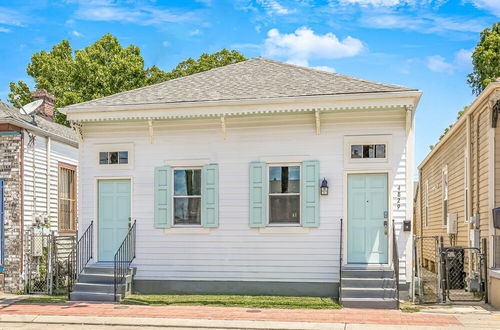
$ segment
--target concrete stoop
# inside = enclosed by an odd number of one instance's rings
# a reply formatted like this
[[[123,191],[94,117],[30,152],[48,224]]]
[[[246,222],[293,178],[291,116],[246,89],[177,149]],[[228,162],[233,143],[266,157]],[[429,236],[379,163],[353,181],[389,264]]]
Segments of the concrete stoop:
[[[396,309],[398,305],[397,294],[394,271],[387,266],[376,266],[354,267],[346,266],[342,268],[341,289],[341,302],[344,307],[349,308],[391,309]]]
[[[123,284],[118,285],[115,300],[114,283],[114,268],[112,264],[105,264],[95,263],[85,267],[82,273],[78,277],[78,281],[73,285],[73,290],[70,294],[70,301],[99,301],[108,302],[119,301],[130,294],[132,290],[132,282],[135,271],[135,268],[129,268]]]

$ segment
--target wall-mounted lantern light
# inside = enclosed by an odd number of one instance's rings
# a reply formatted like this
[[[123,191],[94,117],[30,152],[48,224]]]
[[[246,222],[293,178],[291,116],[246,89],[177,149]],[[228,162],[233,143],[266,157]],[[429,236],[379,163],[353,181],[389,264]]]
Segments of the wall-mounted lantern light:
[[[327,178],[324,178],[321,184],[320,189],[320,194],[323,195],[328,195],[328,183],[326,179]]]

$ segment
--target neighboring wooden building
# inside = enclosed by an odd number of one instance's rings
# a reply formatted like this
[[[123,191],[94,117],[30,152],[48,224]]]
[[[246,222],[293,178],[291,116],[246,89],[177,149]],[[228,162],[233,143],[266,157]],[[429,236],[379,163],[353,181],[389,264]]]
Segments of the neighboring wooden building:
[[[134,291],[146,293],[221,293],[337,296],[340,281],[340,258],[343,253],[343,303],[348,306],[394,307],[394,288],[373,287],[371,291],[354,287],[355,276],[368,269],[367,277],[378,271],[392,283],[392,231],[396,232],[400,281],[406,292],[411,268],[411,232],[403,230],[403,223],[412,218],[413,183],[413,118],[421,94],[418,90],[357,79],[338,74],[319,71],[261,58],[256,58],[205,72],[67,107],[63,110],[81,135],[80,152],[80,189],[79,228],[82,233],[94,219],[94,262],[111,262],[126,234],[129,217],[137,220],[137,254],[133,264],[137,269],[134,281]],[[91,291],[88,283],[80,283],[72,294],[74,299],[114,299]],[[320,196],[320,185],[325,177],[329,183],[329,194]],[[83,281],[87,274],[97,274],[96,264],[84,272],[78,281]],[[340,218],[345,218],[341,251]],[[378,285],[381,281],[366,279],[368,285]]]
[[[76,178],[78,151],[78,144],[75,132],[70,128],[53,122],[54,97],[42,89],[33,93],[33,99],[42,99],[44,103],[31,115],[21,114],[20,110],[0,102],[0,242],[1,246],[0,271],[0,288],[8,292],[16,292],[23,288],[24,231],[37,223],[63,235],[73,235],[76,231]]]
[[[488,248],[490,301],[500,307],[500,267],[500,260],[496,260],[500,246],[494,246],[495,235],[500,233],[492,224],[492,208],[500,206],[500,128],[497,119],[500,109],[500,80],[490,84],[477,98],[443,138],[435,146],[419,166],[419,186],[415,209],[414,233],[418,236],[443,236],[445,246],[475,247],[478,242],[474,235],[488,239]],[[432,271],[436,271],[436,259],[434,251],[431,246],[423,247],[421,259],[423,266]],[[467,252],[465,261],[467,275],[478,271],[477,266]],[[456,232],[453,228],[451,221],[456,221]]]

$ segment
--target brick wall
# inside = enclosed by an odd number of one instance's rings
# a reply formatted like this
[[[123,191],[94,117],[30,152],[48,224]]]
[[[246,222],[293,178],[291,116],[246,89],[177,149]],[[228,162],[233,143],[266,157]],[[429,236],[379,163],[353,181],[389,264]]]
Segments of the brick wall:
[[[14,135],[0,135],[0,178],[4,179],[4,217],[5,261],[3,275],[4,292],[15,292],[21,289],[22,252],[21,215],[22,210],[21,199],[21,164],[20,160],[21,156],[22,144],[21,135],[18,134]]]

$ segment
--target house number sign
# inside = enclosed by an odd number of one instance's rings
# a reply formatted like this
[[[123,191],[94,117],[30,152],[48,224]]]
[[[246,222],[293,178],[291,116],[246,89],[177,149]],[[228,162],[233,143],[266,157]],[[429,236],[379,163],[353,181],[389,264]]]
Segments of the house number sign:
[[[401,198],[401,187],[399,184],[397,189],[396,196],[396,205],[398,210],[400,209],[401,203],[400,204]]]

